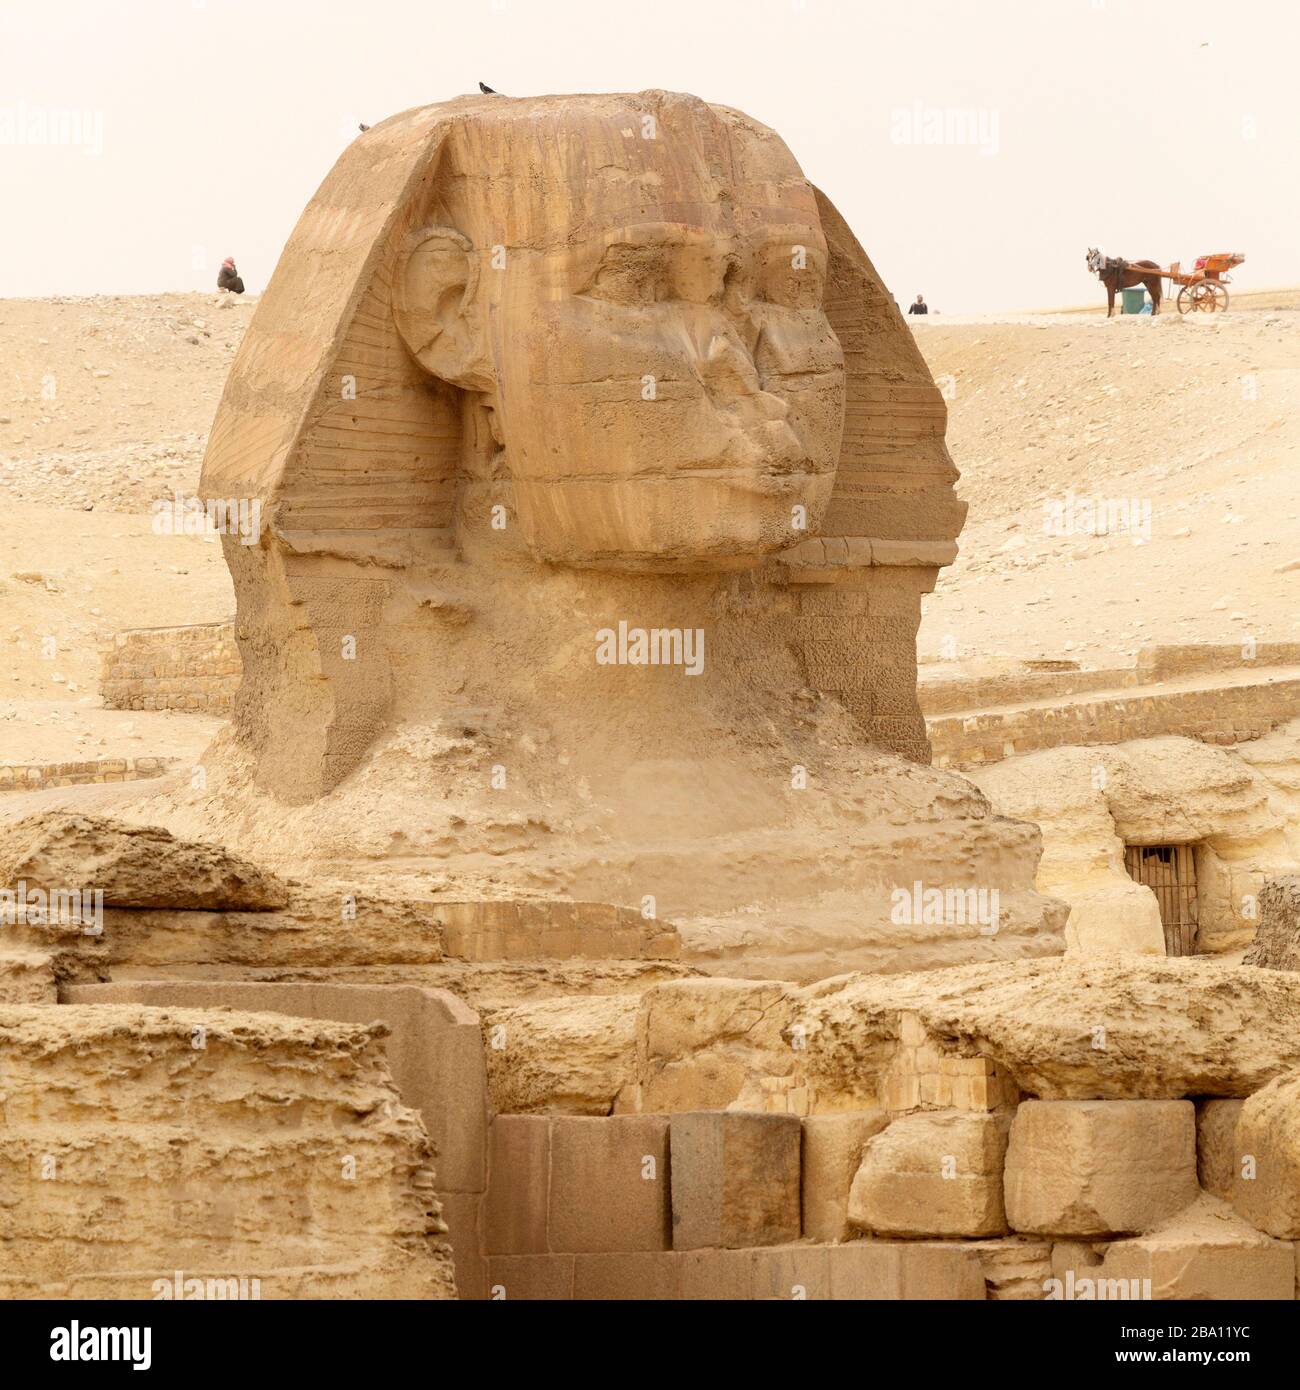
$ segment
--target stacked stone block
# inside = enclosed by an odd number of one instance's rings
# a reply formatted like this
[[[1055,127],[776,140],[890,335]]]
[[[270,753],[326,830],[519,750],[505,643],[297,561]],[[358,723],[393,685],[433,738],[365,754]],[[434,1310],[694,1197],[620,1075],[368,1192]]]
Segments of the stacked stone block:
[[[176,710],[220,716],[228,715],[243,672],[233,622],[131,630],[117,633],[102,655],[101,690],[107,708],[138,710]]]

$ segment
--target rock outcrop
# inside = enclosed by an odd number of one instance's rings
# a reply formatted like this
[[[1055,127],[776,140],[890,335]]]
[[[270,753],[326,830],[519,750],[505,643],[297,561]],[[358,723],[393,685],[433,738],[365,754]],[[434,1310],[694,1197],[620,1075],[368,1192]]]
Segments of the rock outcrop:
[[[287,889],[272,874],[215,844],[179,839],[166,829],[62,812],[46,812],[0,827],[0,888],[14,889],[20,884],[46,892],[100,891],[104,906],[140,908],[263,910],[283,907],[288,899]]]
[[[1243,964],[1278,970],[1300,970],[1300,876],[1283,876],[1266,880],[1259,896],[1259,925],[1254,939],[1243,958]]]
[[[0,1297],[144,1298],[193,1296],[175,1287],[177,1272],[201,1282],[198,1297],[453,1298],[454,1284],[435,1187],[434,1154],[420,1117],[401,1103],[382,1054],[383,1027],[224,1011],[107,1005],[0,1007],[0,1067],[5,1093],[0,1104]]]

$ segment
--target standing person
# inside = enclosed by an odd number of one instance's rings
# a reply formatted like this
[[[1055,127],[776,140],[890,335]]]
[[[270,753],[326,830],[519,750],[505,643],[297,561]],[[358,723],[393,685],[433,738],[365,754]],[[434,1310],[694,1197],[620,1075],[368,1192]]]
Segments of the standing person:
[[[241,295],[244,291],[244,282],[238,274],[233,258],[227,257],[223,262],[218,276],[217,285],[219,290],[225,290]]]
[[[923,298],[922,294],[918,293],[915,301],[909,306],[908,313],[924,315],[928,314],[928,307]]]

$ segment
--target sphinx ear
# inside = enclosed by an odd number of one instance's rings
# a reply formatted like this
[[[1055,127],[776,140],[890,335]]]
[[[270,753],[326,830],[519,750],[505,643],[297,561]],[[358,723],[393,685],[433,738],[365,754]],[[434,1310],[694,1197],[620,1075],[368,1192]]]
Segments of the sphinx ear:
[[[411,353],[430,374],[468,390],[489,391],[493,385],[491,369],[483,350],[478,301],[478,263],[472,243],[460,233],[448,227],[430,225],[408,234],[399,253],[393,290],[393,314],[398,330]]]

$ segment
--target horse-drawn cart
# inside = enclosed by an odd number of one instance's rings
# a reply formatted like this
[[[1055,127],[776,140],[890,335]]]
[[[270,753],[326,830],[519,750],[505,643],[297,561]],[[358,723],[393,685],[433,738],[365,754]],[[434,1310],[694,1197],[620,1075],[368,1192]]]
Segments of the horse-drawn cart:
[[[1229,298],[1225,285],[1231,282],[1226,272],[1245,261],[1243,253],[1216,253],[1199,257],[1191,271],[1184,273],[1177,261],[1166,268],[1147,260],[1132,262],[1104,256],[1097,250],[1090,249],[1087,258],[1088,267],[1098,275],[1109,292],[1108,316],[1112,313],[1116,291],[1144,284],[1152,296],[1153,312],[1158,312],[1162,297],[1162,279],[1167,279],[1180,286],[1176,302],[1179,313],[1220,311],[1228,308]]]

